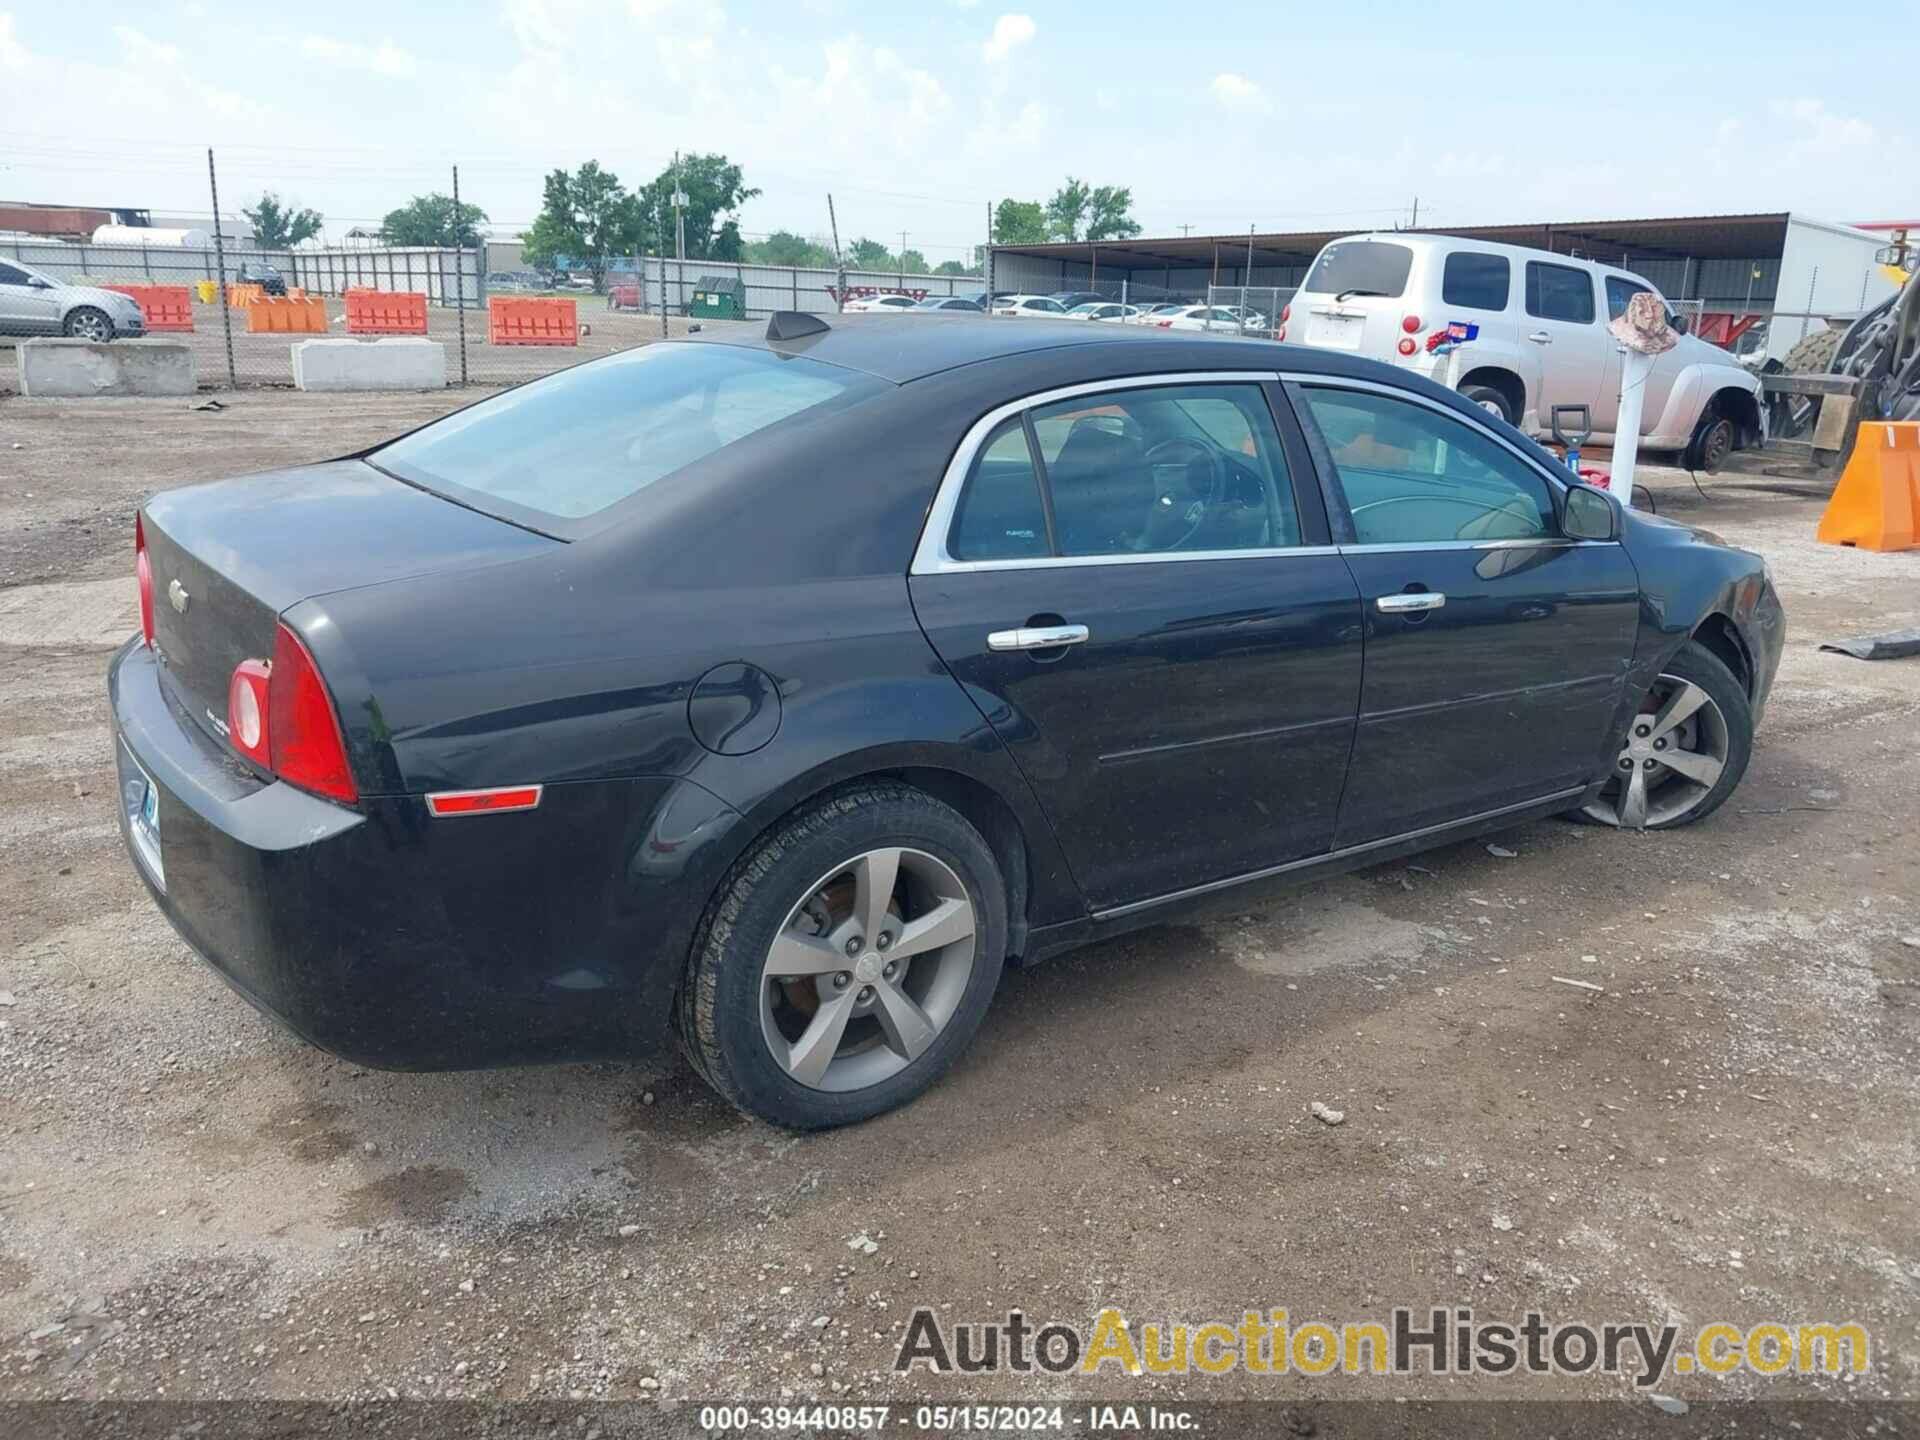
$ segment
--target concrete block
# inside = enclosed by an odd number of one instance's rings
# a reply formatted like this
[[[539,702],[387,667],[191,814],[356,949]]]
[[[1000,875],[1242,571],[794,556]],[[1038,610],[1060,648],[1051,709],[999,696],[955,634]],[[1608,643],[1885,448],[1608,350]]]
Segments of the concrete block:
[[[62,338],[26,340],[17,350],[22,395],[32,397],[170,396],[192,395],[195,390],[195,368],[190,345],[177,340],[141,339],[100,342]]]
[[[328,338],[295,343],[291,348],[294,387],[309,391],[366,391],[439,389],[447,385],[446,352],[442,343],[419,337],[391,337],[371,340]]]

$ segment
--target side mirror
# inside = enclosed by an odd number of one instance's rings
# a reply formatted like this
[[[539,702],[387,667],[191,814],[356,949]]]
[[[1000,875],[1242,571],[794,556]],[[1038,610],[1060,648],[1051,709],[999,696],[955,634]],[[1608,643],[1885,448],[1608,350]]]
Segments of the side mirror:
[[[1669,317],[1670,328],[1683,335],[1689,333],[1689,322],[1685,314],[1675,313]]]
[[[30,288],[38,290],[46,290],[54,288],[51,282],[39,277],[34,277],[29,282]]]
[[[1619,527],[1618,513],[1611,499],[1598,489],[1584,484],[1571,484],[1564,505],[1563,528],[1568,538],[1593,541],[1611,541],[1618,539]]]

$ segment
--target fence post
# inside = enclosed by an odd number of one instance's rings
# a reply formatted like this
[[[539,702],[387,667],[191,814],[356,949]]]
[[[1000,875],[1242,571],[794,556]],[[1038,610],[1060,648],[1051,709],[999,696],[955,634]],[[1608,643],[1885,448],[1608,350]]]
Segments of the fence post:
[[[796,312],[800,310],[799,299],[798,268],[794,267],[791,272],[792,302],[791,308]]]
[[[452,165],[452,190],[456,272],[455,276],[458,314],[461,372],[461,383],[463,387],[468,383],[468,366],[464,295],[464,243],[460,206],[458,165]],[[444,271],[441,281],[444,288]]]
[[[224,245],[221,229],[213,148],[208,147],[208,160],[210,192],[213,215],[215,248],[219,286],[217,297],[223,324],[227,368],[230,388],[238,389],[233,347],[231,308],[228,302],[224,263]]]
[[[664,339],[669,336],[669,307],[667,298],[666,265],[663,247],[658,266],[660,297],[661,334]]]

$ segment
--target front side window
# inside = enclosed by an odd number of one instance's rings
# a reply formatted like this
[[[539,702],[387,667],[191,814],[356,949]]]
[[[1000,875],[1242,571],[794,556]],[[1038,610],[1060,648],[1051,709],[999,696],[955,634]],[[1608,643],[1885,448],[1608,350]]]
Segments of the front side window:
[[[1526,310],[1529,316],[1586,325],[1595,319],[1595,309],[1592,277],[1588,271],[1573,267],[1530,261],[1526,267]]]
[[[13,266],[0,262],[0,284],[24,286],[30,284],[30,278],[27,273]]]
[[[455,413],[371,453],[371,462],[405,480],[510,518],[574,520],[593,515],[738,440],[805,411],[851,401],[882,388],[884,382],[817,361],[731,345],[668,342],[654,344],[554,374]]]
[[[1633,295],[1652,290],[1648,285],[1619,277],[1609,276],[1605,280],[1609,320],[1617,319],[1624,314]]]
[[[1373,392],[1310,387],[1305,390],[1311,414],[1328,444],[1361,545],[1546,538],[1556,534],[1552,494],[1544,478],[1499,444],[1462,421],[1416,404]]]
[[[1054,535],[1050,554],[1066,558],[1093,558],[1290,547],[1300,544],[1300,529],[1281,443],[1263,392],[1253,384],[1159,386],[1106,392],[1039,406],[1029,413],[1039,453],[1038,476],[1050,501]],[[996,431],[966,485],[949,539],[949,552],[957,559],[992,558],[981,553],[979,535],[1026,528],[1026,521],[975,521],[974,512],[1015,513],[1011,502],[989,497],[1027,492],[1014,482],[1012,420]],[[997,482],[985,460],[1004,445],[1008,462]]]
[[[1442,300],[1448,306],[1503,312],[1508,304],[1510,284],[1510,264],[1506,257],[1482,252],[1454,251],[1447,256],[1443,267]]]

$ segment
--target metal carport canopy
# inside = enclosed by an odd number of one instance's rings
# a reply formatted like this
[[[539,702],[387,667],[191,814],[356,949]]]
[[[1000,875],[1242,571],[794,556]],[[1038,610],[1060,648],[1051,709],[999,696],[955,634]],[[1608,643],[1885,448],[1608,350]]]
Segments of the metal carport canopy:
[[[1547,222],[1463,227],[1422,227],[1418,232],[1524,246],[1618,263],[1622,258],[1775,259],[1783,253],[1789,215],[1774,213],[1600,221]],[[1362,231],[1349,229],[1149,238],[994,246],[995,254],[1087,263],[1124,270],[1200,266],[1245,264],[1251,237],[1253,266],[1307,266],[1327,242]]]

